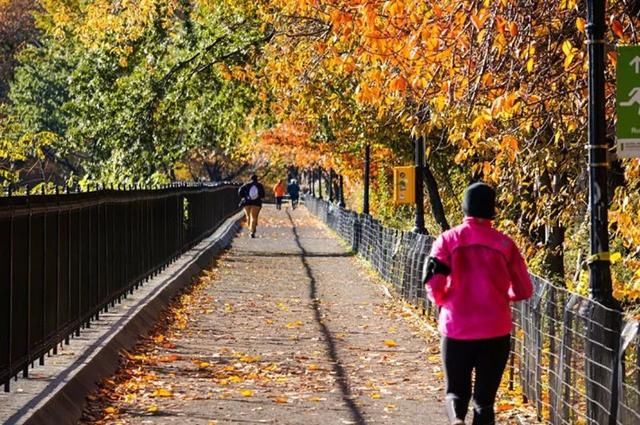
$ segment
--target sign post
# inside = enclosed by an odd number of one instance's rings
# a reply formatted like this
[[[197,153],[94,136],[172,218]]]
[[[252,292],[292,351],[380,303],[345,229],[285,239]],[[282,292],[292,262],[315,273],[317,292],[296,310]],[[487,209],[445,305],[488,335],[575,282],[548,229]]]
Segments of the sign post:
[[[618,47],[616,107],[617,119],[616,133],[617,139],[617,156],[623,158],[640,157],[640,45]]]

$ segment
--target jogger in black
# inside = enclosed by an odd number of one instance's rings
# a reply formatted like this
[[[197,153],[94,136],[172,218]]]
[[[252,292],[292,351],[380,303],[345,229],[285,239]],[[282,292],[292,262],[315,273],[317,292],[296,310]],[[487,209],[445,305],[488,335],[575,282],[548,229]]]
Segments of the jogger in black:
[[[472,425],[490,425],[495,424],[494,402],[509,355],[510,349],[510,334],[502,337],[478,340],[458,340],[446,337],[442,338],[442,355],[445,368],[446,390],[446,408],[450,421],[454,424],[456,419],[464,420],[470,402],[473,398],[473,410],[474,414]],[[475,381],[472,386],[472,373],[475,369]]]

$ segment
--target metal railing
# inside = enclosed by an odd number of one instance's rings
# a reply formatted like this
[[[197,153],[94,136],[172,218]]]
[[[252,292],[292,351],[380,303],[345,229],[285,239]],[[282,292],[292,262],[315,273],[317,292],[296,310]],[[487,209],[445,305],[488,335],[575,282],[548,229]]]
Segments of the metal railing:
[[[46,354],[56,354],[62,341],[68,344],[71,337],[77,335],[103,312],[125,297],[145,281],[165,268],[181,254],[215,230],[225,219],[238,210],[237,186],[229,184],[191,184],[169,186],[153,190],[103,190],[92,192],[51,195],[31,195],[0,197],[0,382],[8,392],[11,379],[21,372],[26,377],[35,361],[44,364]]]
[[[509,389],[519,389],[525,400],[535,408],[539,420],[547,424],[632,425],[640,424],[640,339],[637,320],[629,319],[623,320],[623,331],[615,335],[620,341],[620,347],[612,350],[592,339],[592,334],[619,332],[612,329],[603,321],[594,320],[598,310],[605,312],[606,308],[587,298],[572,293],[532,274],[535,290],[533,298],[513,305],[512,353],[505,376]],[[308,195],[304,201],[308,209],[326,223],[351,245],[352,250],[367,260],[384,279],[392,284],[407,301],[424,310],[433,320],[437,320],[436,307],[427,301],[421,281],[422,266],[434,239],[428,236],[386,227],[369,215],[359,214]],[[620,314],[607,310],[606,314]]]

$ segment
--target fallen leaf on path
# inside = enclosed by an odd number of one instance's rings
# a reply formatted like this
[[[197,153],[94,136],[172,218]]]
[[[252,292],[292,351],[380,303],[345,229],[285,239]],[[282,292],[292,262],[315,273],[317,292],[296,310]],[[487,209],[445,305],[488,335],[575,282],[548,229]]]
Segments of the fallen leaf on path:
[[[396,344],[395,340],[390,339],[386,339],[385,341],[384,339],[384,345],[388,347],[395,347],[397,346],[397,342]]]
[[[180,356],[179,356],[175,354],[170,354],[172,355],[168,355],[160,356],[158,359],[159,362],[172,362],[176,361],[180,359]]]
[[[104,412],[107,414],[112,414],[116,413],[116,408],[110,406],[106,408],[105,407]]]
[[[285,397],[280,396],[273,399],[274,402],[278,404],[286,404],[288,401],[289,400]]]
[[[205,361],[197,360],[193,360],[192,362],[197,366],[202,369],[206,368],[210,366],[210,363]]]
[[[255,394],[254,393],[252,390],[248,389],[244,389],[240,391],[240,394],[245,397],[251,397]]]
[[[296,321],[287,323],[285,326],[290,329],[297,328],[303,326],[303,322],[299,320]]]
[[[147,408],[147,412],[151,413],[153,414],[158,412],[158,406],[156,404],[152,404]]]
[[[154,397],[173,397],[173,393],[172,392],[168,390],[163,388],[160,388],[156,390],[151,394]]]

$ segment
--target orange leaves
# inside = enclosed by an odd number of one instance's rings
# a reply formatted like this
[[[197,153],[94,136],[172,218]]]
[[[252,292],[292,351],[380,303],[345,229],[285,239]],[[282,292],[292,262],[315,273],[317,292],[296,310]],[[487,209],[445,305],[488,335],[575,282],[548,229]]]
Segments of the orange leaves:
[[[399,92],[403,93],[402,92],[406,91],[407,87],[407,82],[405,78],[401,76],[395,76],[389,83],[389,89],[392,91]]]
[[[477,12],[471,14],[470,19],[473,25],[477,31],[481,31],[484,27],[484,25],[490,16],[489,12],[486,8],[482,8]]]
[[[476,117],[471,123],[471,128],[477,130],[484,130],[488,123],[490,123],[492,119],[491,115],[488,112],[484,111],[479,114]]]
[[[624,28],[621,22],[617,19],[615,19],[612,15],[611,19],[610,24],[611,31],[619,38],[623,40],[625,36],[624,32]]]
[[[387,339],[383,341],[384,345],[390,348],[393,348],[397,346],[397,344],[395,340],[391,339]]]

